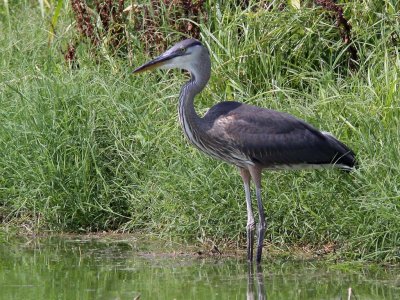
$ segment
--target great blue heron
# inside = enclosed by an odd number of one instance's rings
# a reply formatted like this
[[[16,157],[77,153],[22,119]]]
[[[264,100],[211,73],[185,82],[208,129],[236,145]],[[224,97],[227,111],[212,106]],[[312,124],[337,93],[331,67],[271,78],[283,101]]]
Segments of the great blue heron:
[[[218,103],[214,106],[201,118],[194,109],[194,97],[203,90],[209,80],[211,71],[211,63],[208,49],[195,39],[187,39],[178,43],[156,58],[136,69],[134,73],[157,68],[164,69],[170,69],[175,68],[187,70],[191,76],[190,80],[183,85],[179,98],[179,120],[184,133],[191,143],[202,151],[212,156],[237,166],[243,179],[247,209],[247,257],[249,261],[253,261],[253,251],[255,224],[252,210],[250,188],[250,180],[253,179],[256,189],[256,196],[259,215],[258,232],[258,240],[256,258],[257,264],[261,263],[263,241],[266,228],[265,216],[261,196],[261,174],[263,169],[290,169],[313,168],[333,166],[345,170],[352,170],[355,165],[355,155],[353,151],[330,134],[320,131],[303,121],[288,114],[232,101]]]

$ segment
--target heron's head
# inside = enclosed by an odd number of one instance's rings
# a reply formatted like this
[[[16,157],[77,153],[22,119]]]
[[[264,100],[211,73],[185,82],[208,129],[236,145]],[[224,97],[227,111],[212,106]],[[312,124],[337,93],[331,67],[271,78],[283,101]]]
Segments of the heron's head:
[[[194,39],[186,39],[176,44],[161,55],[139,67],[132,72],[134,73],[138,73],[159,68],[160,69],[171,69],[175,68],[187,70],[193,74],[195,74],[200,65],[209,62],[209,54],[208,49],[201,44],[198,40]]]

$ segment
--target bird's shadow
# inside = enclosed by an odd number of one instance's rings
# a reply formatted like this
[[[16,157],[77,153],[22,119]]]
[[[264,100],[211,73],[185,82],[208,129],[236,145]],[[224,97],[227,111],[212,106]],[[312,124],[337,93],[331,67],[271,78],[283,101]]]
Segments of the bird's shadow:
[[[256,273],[254,273],[254,269],[253,264],[249,263],[248,268],[248,273],[247,290],[246,299],[248,300],[252,300],[256,299],[261,300],[266,300],[266,296],[264,280],[263,271],[261,266],[259,265],[256,266]]]

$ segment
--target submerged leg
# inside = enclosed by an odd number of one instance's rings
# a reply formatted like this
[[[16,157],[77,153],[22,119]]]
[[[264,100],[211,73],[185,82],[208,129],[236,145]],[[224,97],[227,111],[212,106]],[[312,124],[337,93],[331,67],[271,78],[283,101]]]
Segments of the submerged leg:
[[[256,193],[257,203],[259,214],[259,221],[257,229],[258,237],[256,259],[257,265],[261,262],[263,242],[265,234],[266,228],[266,226],[264,210],[261,197],[261,175],[262,169],[258,167],[254,166],[253,166],[249,168],[249,171],[254,182],[256,187]]]
[[[253,265],[254,264],[250,263],[248,265],[248,276],[247,287],[246,300],[253,300],[255,299],[254,294],[254,274]]]
[[[239,168],[241,177],[242,177],[244,184],[245,193],[247,210],[247,224],[246,228],[247,238],[247,258],[249,262],[253,262],[253,255],[254,235],[255,227],[254,218],[251,205],[250,181],[250,174],[248,170],[247,169]]]
[[[258,299],[261,300],[266,300],[266,294],[265,289],[263,272],[262,268],[260,264],[258,264],[257,267],[257,281]]]
[[[262,269],[261,265],[257,265],[256,281],[257,285],[256,295],[255,296],[254,287],[254,273],[253,264],[249,263],[248,268],[248,275],[246,300],[256,300],[254,299],[262,300],[266,300],[266,295],[264,283],[264,278]]]

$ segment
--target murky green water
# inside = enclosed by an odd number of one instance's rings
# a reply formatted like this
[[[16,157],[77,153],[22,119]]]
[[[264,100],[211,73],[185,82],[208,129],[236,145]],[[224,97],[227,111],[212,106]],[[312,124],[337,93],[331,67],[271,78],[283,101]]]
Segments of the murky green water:
[[[351,288],[351,299],[400,299],[400,280],[399,269],[375,269],[368,268],[351,271],[341,271],[334,266],[326,267],[322,263],[277,261],[263,263],[263,270],[256,270],[252,273],[245,261],[231,258],[218,259],[214,258],[201,259],[192,255],[174,254],[173,249],[170,245],[146,242],[138,240],[70,238],[53,238],[25,240],[9,240],[0,238],[0,299],[127,299],[131,300],[138,299],[349,299],[349,288]],[[160,245],[165,253],[154,252],[155,248],[160,249]]]

